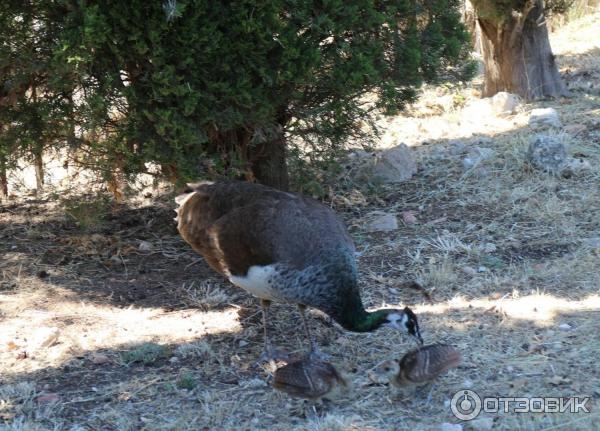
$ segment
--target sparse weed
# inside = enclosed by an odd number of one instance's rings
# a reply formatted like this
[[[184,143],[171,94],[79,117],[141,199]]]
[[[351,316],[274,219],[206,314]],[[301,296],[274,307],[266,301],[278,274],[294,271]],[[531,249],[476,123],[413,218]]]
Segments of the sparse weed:
[[[145,343],[132,350],[121,353],[121,359],[125,364],[140,363],[147,365],[153,364],[159,360],[168,358],[171,354],[171,349],[167,346],[151,343]]]
[[[207,308],[221,304],[226,303],[230,300],[230,296],[226,294],[223,290],[215,286],[213,281],[209,280],[204,280],[196,288],[196,282],[185,283],[180,287],[185,293],[191,305],[201,308]]]
[[[96,231],[100,229],[104,223],[109,204],[107,197],[96,197],[88,200],[73,199],[65,200],[63,204],[64,206],[66,215],[76,223],[78,227],[84,231]]]
[[[183,372],[178,378],[176,382],[176,386],[181,389],[184,389],[191,390],[195,388],[197,384],[197,382],[195,378],[192,373],[188,372]]]

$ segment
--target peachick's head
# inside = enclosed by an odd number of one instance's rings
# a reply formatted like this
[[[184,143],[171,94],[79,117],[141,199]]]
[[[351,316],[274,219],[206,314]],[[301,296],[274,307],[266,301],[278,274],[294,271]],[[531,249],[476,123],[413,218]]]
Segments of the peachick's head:
[[[406,307],[402,310],[398,310],[394,309],[390,310],[386,310],[385,319],[382,326],[393,328],[411,336],[420,345],[424,344],[421,336],[418,322],[416,314],[408,307]]]
[[[396,381],[401,369],[398,361],[394,360],[386,360],[378,365],[369,372],[369,378],[374,382],[380,384],[391,383],[395,385]]]

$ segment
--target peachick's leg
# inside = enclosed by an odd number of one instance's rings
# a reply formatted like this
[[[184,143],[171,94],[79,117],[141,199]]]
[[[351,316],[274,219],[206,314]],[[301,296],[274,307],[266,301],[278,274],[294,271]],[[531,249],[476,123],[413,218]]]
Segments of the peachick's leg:
[[[425,406],[429,406],[432,400],[435,385],[432,381],[424,385],[415,389],[415,397],[418,398],[417,402],[421,402],[425,399]]]
[[[325,361],[330,359],[330,356],[320,351],[318,347],[314,338],[311,333],[308,322],[305,315],[306,306],[302,304],[298,304],[298,308],[300,312],[303,323],[305,330],[306,335],[310,343],[310,350],[309,354],[312,359],[317,359]]]

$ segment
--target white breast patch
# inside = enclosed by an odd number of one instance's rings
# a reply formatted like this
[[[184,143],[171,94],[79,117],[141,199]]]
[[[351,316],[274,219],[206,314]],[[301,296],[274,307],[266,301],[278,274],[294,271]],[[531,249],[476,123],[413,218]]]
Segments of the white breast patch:
[[[261,299],[276,300],[281,299],[277,292],[275,282],[277,278],[277,274],[274,265],[267,265],[265,266],[251,266],[245,276],[240,276],[230,275],[229,280],[235,285],[242,288],[251,294]]]

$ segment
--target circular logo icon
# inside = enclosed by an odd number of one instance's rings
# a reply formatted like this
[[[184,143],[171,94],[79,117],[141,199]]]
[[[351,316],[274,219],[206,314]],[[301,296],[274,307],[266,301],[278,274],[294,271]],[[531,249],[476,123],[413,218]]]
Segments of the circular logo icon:
[[[455,393],[450,404],[453,415],[460,420],[468,421],[477,417],[482,409],[482,403],[481,399],[477,393],[473,391],[464,389]]]

